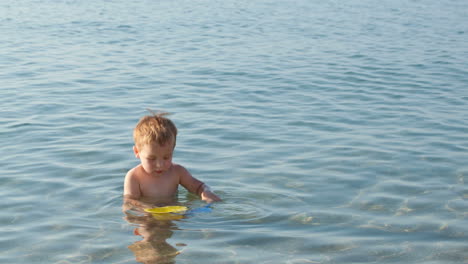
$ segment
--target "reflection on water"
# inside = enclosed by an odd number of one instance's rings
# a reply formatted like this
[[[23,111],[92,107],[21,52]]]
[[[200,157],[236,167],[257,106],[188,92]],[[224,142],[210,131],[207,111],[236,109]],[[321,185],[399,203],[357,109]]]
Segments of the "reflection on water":
[[[135,225],[133,232],[134,235],[141,236],[141,240],[135,242],[128,247],[133,253],[137,262],[146,264],[157,263],[166,263],[168,264],[175,263],[175,258],[180,252],[166,241],[173,236],[173,231],[178,229],[178,228],[174,221],[169,218],[165,219],[157,218],[148,213],[136,213],[126,209],[124,205],[125,220],[130,224]],[[181,217],[179,216],[175,216],[176,219]]]
[[[138,205],[133,204],[128,200],[124,200],[122,207],[124,218],[128,226],[132,227],[131,234],[141,237],[141,239],[132,243],[128,248],[134,254],[136,262],[148,264],[156,263],[161,264],[166,264],[176,263],[175,259],[181,252],[167,241],[172,237],[176,231],[183,232],[179,227],[180,220],[188,218],[195,215],[211,212],[211,205],[203,202],[195,195],[184,191],[185,195],[178,195],[168,198],[149,199],[144,197],[140,199]],[[149,208],[179,205],[182,205],[193,208],[183,213],[148,213],[143,210]],[[186,246],[186,244],[178,242],[175,246]]]
[[[128,247],[133,253],[137,262],[142,263],[175,263],[175,258],[180,252],[166,241],[173,235],[173,230],[178,227],[170,220],[156,220],[150,216],[136,217],[134,216],[130,217],[127,215],[126,220],[130,223],[139,225],[134,230],[134,235],[142,236],[142,240],[135,242]]]

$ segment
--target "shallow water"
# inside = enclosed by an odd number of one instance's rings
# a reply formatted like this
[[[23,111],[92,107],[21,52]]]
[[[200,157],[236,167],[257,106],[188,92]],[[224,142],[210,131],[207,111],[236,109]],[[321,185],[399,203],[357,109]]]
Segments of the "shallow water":
[[[468,2],[460,0],[442,1],[290,1],[246,0],[229,1],[124,1],[120,0],[98,1],[7,0],[0,3],[0,136],[2,148],[0,159],[1,213],[0,263],[129,263],[158,258],[161,263],[468,263],[468,189],[465,184],[468,172],[468,47]],[[148,108],[170,112],[180,132],[174,160],[184,165],[197,177],[211,185],[225,201],[214,205],[212,213],[200,213],[181,220],[140,222],[121,212],[123,177],[137,162],[132,153],[131,129]],[[178,201],[194,209],[204,204],[181,189]],[[145,242],[133,229],[145,227],[160,236],[157,241]]]

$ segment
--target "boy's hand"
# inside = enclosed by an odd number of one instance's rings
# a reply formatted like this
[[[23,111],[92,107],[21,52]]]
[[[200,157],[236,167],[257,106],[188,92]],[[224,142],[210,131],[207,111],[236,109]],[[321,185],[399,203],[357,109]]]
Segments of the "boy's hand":
[[[210,203],[222,201],[217,195],[212,192],[208,190],[206,190],[201,193],[201,198],[202,200],[208,202],[206,203]]]

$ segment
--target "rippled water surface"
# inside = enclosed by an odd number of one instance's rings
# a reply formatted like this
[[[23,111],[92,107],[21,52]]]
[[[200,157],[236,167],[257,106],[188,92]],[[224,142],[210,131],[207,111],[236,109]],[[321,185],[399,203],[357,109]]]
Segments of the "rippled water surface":
[[[3,0],[0,4],[0,197],[1,213],[0,262],[5,263],[436,263],[468,263],[468,189],[465,184],[468,172],[468,2],[463,0],[434,1],[398,0],[371,1],[259,0],[174,0],[97,1],[51,0]],[[124,174],[138,162],[132,152],[132,129],[147,108],[171,112],[180,133],[174,159],[211,186],[225,201],[212,206],[212,212],[199,213],[180,220],[142,222],[141,217],[125,215],[121,207]],[[204,204],[184,190],[179,191],[179,202],[193,209]]]

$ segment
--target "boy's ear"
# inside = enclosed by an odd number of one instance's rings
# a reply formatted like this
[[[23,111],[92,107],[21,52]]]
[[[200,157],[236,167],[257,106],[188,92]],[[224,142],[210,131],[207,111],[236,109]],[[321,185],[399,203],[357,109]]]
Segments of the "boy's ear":
[[[133,146],[133,150],[136,157],[139,158],[139,154],[138,150],[136,146]]]

